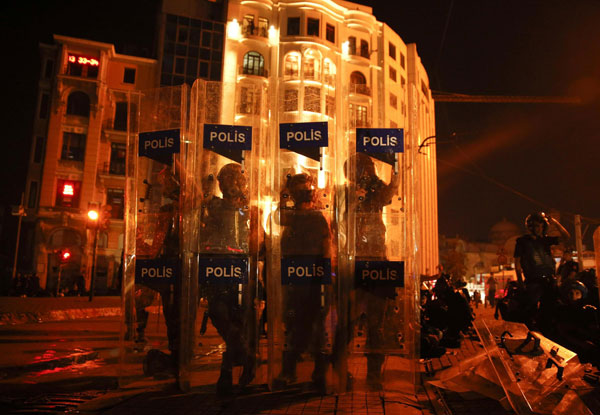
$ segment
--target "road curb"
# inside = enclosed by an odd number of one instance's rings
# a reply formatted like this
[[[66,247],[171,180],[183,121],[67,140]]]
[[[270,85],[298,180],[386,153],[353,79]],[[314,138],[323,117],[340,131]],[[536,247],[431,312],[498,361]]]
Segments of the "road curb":
[[[53,310],[42,312],[6,312],[0,313],[0,326],[5,325],[9,325],[31,323],[37,323],[53,321],[58,321],[82,319],[101,317],[109,317],[122,315],[120,307],[113,307],[95,308],[94,307],[82,309],[73,309]]]

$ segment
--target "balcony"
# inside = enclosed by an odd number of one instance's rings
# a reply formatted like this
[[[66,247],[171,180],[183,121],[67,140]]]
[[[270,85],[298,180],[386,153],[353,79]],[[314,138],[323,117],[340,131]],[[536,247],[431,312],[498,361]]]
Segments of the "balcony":
[[[259,37],[268,38],[268,28],[266,27],[256,27],[253,25],[248,25],[250,24],[246,25],[242,28],[242,32],[243,36],[247,37],[251,36],[255,36]]]
[[[350,91],[348,91],[352,94],[358,94],[367,96],[371,97],[371,91],[370,87],[364,84],[350,84]]]
[[[105,176],[111,176],[124,177],[126,172],[125,165],[125,161],[119,163],[112,163],[106,162],[98,164],[98,174]]]

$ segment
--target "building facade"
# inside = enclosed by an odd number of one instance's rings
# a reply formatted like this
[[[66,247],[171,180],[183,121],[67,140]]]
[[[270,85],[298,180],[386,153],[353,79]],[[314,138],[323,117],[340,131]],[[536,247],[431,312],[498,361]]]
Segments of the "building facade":
[[[131,91],[156,87],[157,61],[150,59],[122,55],[115,52],[113,45],[55,35],[53,45],[41,45],[42,72],[40,77],[38,107],[34,122],[33,142],[27,179],[25,204],[28,214],[31,258],[30,270],[40,278],[40,285],[51,293],[62,291],[80,289],[82,275],[88,289],[90,284],[94,239],[96,243],[96,288],[100,294],[118,286],[117,278],[123,244],[123,223],[126,146],[129,112],[136,110],[128,106],[127,96]],[[102,212],[97,233],[87,214],[91,208]],[[69,250],[70,258],[61,262],[60,253]]]
[[[123,213],[127,130],[133,131],[128,114],[137,111],[128,104],[127,93],[166,85],[191,84],[198,78],[236,84],[247,82],[263,85],[269,96],[265,113],[281,113],[278,123],[335,117],[337,133],[346,135],[350,146],[353,141],[355,128],[402,128],[407,138],[405,151],[414,155],[403,159],[400,169],[406,182],[415,184],[405,190],[405,197],[414,201],[418,223],[406,231],[411,233],[411,243],[419,247],[417,258],[419,273],[428,275],[435,274],[438,261],[437,195],[434,106],[427,75],[414,44],[406,44],[388,25],[377,20],[370,7],[339,0],[287,1],[213,1],[164,1],[158,17],[157,60],[117,54],[113,45],[55,35],[55,45],[41,45],[42,65],[26,192],[31,251],[30,264],[20,265],[39,275],[41,287],[55,292],[60,278],[63,286],[83,274],[88,289],[90,284],[94,231],[88,227],[87,211],[93,207],[110,211],[110,223],[98,232],[95,288],[101,293],[117,286],[123,241]],[[61,265],[58,253],[67,248],[72,254],[70,261]],[[242,104],[253,105],[252,97],[242,97]]]
[[[233,0],[228,2],[227,17],[227,34],[224,49],[223,83],[261,82],[268,91],[270,122],[302,122],[335,119],[336,134],[346,135],[349,148],[355,144],[355,128],[402,128],[406,137],[406,152],[412,156],[404,157],[400,168],[405,183],[415,183],[404,190],[406,199],[415,201],[418,223],[405,229],[412,234],[410,239],[419,249],[417,257],[419,273],[428,275],[435,274],[438,262],[437,193],[434,102],[429,89],[429,81],[414,44],[407,45],[388,25],[377,20],[370,7],[343,1],[318,0],[314,1],[245,1]],[[252,102],[251,98],[241,97],[241,101]],[[273,120],[273,114],[278,114],[279,119]]]

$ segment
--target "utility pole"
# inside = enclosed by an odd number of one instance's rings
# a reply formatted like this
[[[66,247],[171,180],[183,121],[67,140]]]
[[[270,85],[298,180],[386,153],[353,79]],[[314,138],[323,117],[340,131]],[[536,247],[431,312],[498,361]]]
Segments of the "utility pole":
[[[582,241],[581,222],[581,216],[577,214],[574,217],[575,237],[576,247],[578,255],[578,260],[580,272],[584,269],[583,262],[583,245]]]

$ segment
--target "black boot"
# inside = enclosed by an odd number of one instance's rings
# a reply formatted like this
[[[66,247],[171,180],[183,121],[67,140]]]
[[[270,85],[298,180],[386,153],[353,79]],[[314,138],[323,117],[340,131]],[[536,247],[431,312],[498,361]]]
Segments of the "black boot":
[[[384,356],[379,354],[367,354],[367,386],[370,390],[375,391],[379,391],[383,389],[382,384],[382,367],[384,359]]]
[[[256,372],[256,356],[252,353],[248,353],[243,364],[243,370],[238,381],[240,386],[246,386],[251,383],[255,376]]]
[[[274,385],[276,389],[285,387],[296,382],[297,380],[296,372],[297,356],[295,352],[288,351],[284,351],[282,358],[282,370],[281,372],[274,381]]]
[[[232,368],[233,370],[232,360],[229,352],[223,352],[223,358],[221,366],[221,370],[219,378],[217,382],[217,396],[226,396],[231,394],[233,390],[232,381]]]
[[[330,359],[328,354],[322,353],[318,353],[315,357],[315,364],[314,369],[312,375],[312,380],[315,387],[318,392],[322,394],[326,394],[327,390],[326,379],[326,373],[329,365]]]

